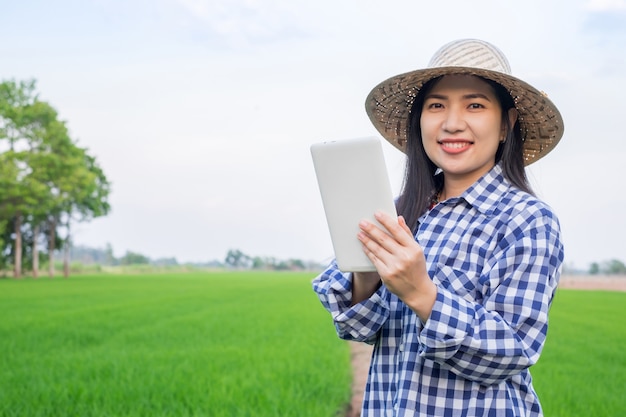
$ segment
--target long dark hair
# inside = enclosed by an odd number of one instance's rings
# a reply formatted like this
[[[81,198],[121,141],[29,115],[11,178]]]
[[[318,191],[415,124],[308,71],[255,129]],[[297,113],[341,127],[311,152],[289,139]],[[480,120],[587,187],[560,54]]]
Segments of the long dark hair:
[[[443,188],[443,174],[435,175],[437,167],[428,157],[422,143],[420,120],[425,97],[441,77],[425,82],[413,104],[410,112],[407,136],[408,138],[406,152],[407,158],[404,182],[402,192],[397,202],[397,212],[404,217],[407,224],[412,230],[416,230],[418,219],[429,207],[432,197]],[[504,87],[497,83],[486,79],[482,79],[492,86],[502,109],[502,122],[506,129],[506,140],[499,145],[495,157],[496,163],[500,163],[503,169],[503,175],[515,186],[521,190],[533,194],[525,172],[523,154],[523,141],[519,121],[515,122],[514,127],[510,125],[508,110],[514,107],[514,101]]]

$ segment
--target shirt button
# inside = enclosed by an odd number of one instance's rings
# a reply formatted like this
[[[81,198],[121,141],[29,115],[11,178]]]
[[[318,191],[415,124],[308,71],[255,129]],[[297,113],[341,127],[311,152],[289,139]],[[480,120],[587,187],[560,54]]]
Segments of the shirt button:
[[[399,346],[399,351],[402,352],[404,351],[404,343],[401,343]]]

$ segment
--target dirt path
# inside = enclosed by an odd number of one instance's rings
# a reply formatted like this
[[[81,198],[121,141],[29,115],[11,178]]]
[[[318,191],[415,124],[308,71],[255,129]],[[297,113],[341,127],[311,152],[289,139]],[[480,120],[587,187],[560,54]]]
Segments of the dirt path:
[[[559,283],[559,288],[590,290],[601,290],[622,291],[626,291],[626,276],[621,275],[619,276],[588,276],[583,275],[579,276],[564,276]]]
[[[349,341],[351,350],[351,360],[353,371],[352,394],[351,403],[346,417],[360,417],[362,400],[367,378],[370,361],[373,347],[364,343],[350,342]]]
[[[372,347],[363,343],[358,343],[350,342],[351,352],[351,361],[353,369],[352,398],[346,417],[360,417],[360,413],[364,390],[367,379],[368,370],[372,351]],[[626,277],[622,276],[563,276],[559,284],[559,288],[587,290],[601,290],[626,291]]]

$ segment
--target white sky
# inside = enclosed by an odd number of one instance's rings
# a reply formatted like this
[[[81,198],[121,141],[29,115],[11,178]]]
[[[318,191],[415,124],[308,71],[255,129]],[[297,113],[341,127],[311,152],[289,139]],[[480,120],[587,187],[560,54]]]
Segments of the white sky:
[[[590,262],[616,258],[626,261],[624,207],[626,203],[626,134],[624,129],[626,82],[626,0],[491,1],[307,0],[23,0],[0,0],[0,79],[36,79],[41,98],[50,102],[67,122],[73,137],[96,156],[112,184],[112,212],[106,217],[75,226],[75,243],[101,247],[110,242],[118,256],[131,249],[154,258],[175,256],[179,261],[223,260],[228,249],[237,248],[250,255],[324,261],[333,255],[309,152],[312,142],[377,134],[364,112],[364,100],[371,88],[388,77],[427,65],[432,54],[444,43],[459,38],[476,37],[492,42],[506,53],[514,73],[550,95],[565,119],[565,137],[553,153],[530,167],[536,193],[554,207],[561,221],[568,265],[586,268]],[[385,142],[384,146],[394,188],[399,191],[403,166],[402,155]]]

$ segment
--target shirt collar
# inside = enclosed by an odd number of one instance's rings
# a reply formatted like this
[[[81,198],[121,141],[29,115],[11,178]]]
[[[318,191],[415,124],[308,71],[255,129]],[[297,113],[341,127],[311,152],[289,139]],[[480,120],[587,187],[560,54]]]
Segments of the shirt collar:
[[[486,215],[492,215],[505,193],[509,190],[510,184],[503,175],[503,171],[500,164],[496,164],[493,168],[466,190],[460,197],[479,211]]]

